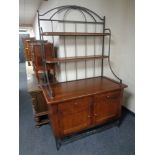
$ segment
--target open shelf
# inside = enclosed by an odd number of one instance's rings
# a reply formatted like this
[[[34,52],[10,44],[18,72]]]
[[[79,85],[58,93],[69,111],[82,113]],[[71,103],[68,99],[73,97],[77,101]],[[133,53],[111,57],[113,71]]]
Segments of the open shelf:
[[[93,59],[97,59],[108,58],[109,56],[94,55],[92,56],[79,56],[73,57],[59,58],[51,58],[46,60],[46,63],[55,63],[62,62],[77,61],[86,60],[87,59],[88,60]]]
[[[53,91],[54,95],[54,97],[50,97],[48,94],[48,87],[46,86],[42,86],[43,93],[47,102],[47,104],[53,104],[69,100],[82,97],[87,96],[94,94],[103,93],[111,91],[119,90],[127,87],[126,85],[122,84],[119,83],[106,77],[92,77],[94,78],[80,79],[80,80],[64,82],[50,85]]]
[[[93,33],[79,32],[43,32],[42,35],[45,36],[106,36],[111,34],[109,33]]]

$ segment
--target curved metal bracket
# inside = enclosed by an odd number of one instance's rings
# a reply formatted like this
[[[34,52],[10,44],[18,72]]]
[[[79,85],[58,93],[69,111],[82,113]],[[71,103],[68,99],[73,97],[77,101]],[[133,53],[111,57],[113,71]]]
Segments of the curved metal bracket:
[[[110,69],[112,73],[120,82],[121,85],[122,83],[122,79],[119,78],[114,72],[111,66],[110,59],[110,51],[111,37],[111,32],[110,28],[105,28],[105,31],[108,31],[110,33],[109,37],[109,41],[108,54],[108,64]]]

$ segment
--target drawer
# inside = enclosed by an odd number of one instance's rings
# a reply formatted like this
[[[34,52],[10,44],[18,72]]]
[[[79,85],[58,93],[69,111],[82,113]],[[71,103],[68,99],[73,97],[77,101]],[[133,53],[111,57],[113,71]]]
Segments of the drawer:
[[[120,99],[121,93],[120,91],[116,91],[118,92],[113,92],[105,94],[105,95],[106,100],[110,100],[108,101],[112,100],[111,101]]]
[[[115,101],[119,99],[120,99],[121,93],[120,91],[115,91],[117,92],[113,92],[101,94],[95,95],[95,99],[97,100],[101,100],[104,101],[102,100],[107,101],[114,101],[115,99]]]
[[[91,99],[90,97],[86,97],[78,99],[77,99],[61,103],[58,105],[59,112],[63,114],[63,115],[75,113],[83,110],[84,109],[88,109],[90,107]]]

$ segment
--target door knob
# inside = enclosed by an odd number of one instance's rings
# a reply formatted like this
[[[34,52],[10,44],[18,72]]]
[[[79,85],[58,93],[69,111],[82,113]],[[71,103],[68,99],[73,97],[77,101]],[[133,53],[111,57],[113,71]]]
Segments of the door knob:
[[[77,105],[79,103],[76,102],[73,104]]]

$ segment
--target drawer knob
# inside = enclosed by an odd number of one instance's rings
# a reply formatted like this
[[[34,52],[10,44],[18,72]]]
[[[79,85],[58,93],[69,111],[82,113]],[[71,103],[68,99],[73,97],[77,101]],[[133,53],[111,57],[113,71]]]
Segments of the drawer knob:
[[[76,102],[73,104],[77,105],[79,103]]]
[[[88,119],[89,118],[92,116],[88,115]]]
[[[116,99],[118,97],[116,96],[105,96],[109,99]]]
[[[94,114],[94,116],[97,116],[97,114]]]

